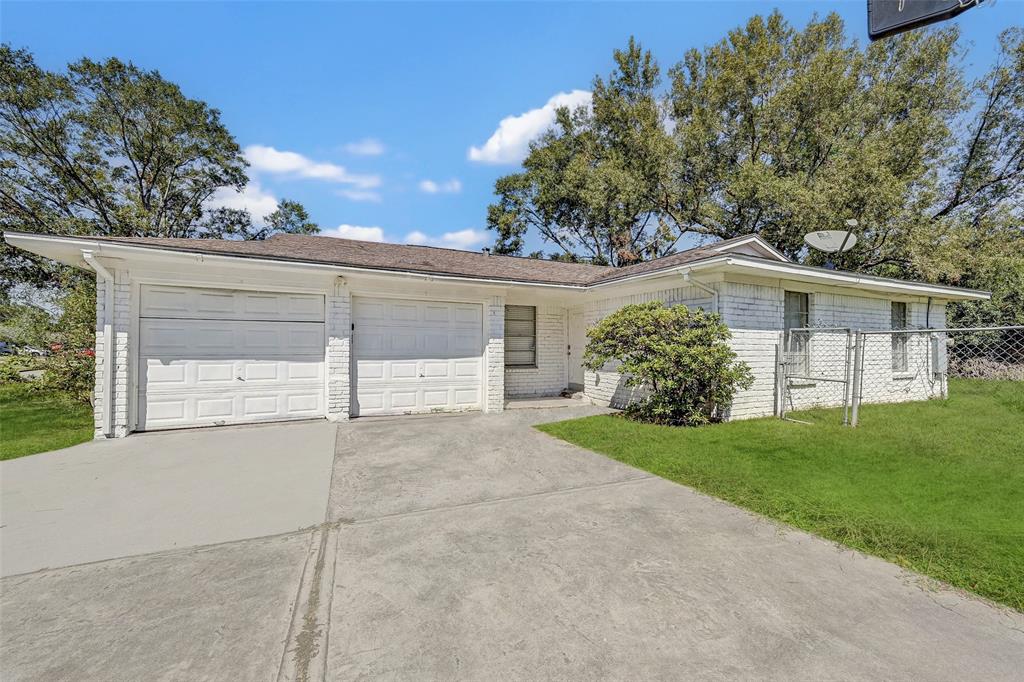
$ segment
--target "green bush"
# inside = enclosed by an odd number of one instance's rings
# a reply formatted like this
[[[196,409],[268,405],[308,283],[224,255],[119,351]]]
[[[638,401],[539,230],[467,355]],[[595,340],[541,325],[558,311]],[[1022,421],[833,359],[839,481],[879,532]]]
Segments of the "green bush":
[[[94,384],[95,357],[82,351],[62,351],[45,358],[42,376],[31,384],[33,390],[44,392],[58,392],[77,402],[90,403]]]
[[[36,369],[41,363],[39,359],[30,356],[18,355],[0,357],[0,384],[20,383],[26,380],[20,375],[21,371]]]
[[[641,304],[627,305],[608,316],[588,331],[589,341],[584,353],[584,364],[589,370],[598,371],[614,360],[621,364],[616,370],[624,374],[627,386],[644,388],[646,396],[628,406],[625,413],[638,421],[669,425],[694,426],[720,421],[725,417],[737,390],[750,387],[753,380],[749,366],[739,361],[727,343],[732,335],[717,315],[681,306],[667,307],[657,301]]]

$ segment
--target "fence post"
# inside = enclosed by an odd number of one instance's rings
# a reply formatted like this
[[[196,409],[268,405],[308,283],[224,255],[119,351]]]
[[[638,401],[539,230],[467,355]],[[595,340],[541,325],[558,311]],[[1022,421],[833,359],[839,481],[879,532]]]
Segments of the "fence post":
[[[864,344],[864,335],[862,331],[858,330],[855,334],[854,353],[853,351],[854,360],[851,395],[852,393],[852,402],[850,426],[855,427],[858,425],[859,417],[859,410],[861,399],[863,366]]]
[[[850,423],[850,410],[852,398],[852,387],[851,376],[852,372],[851,361],[851,354],[854,350],[852,342],[853,338],[852,330],[847,330],[845,361],[845,376],[843,404],[843,417],[842,424],[847,427]]]
[[[785,374],[784,353],[783,348],[785,332],[780,332],[779,339],[776,347],[775,370],[775,379],[776,415],[781,419],[785,417]]]

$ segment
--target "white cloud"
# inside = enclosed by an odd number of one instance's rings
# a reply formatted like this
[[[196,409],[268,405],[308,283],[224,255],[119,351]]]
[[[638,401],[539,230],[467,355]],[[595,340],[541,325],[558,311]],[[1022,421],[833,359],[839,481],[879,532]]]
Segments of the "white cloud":
[[[239,192],[230,187],[221,187],[205,202],[208,209],[223,208],[247,210],[256,222],[260,223],[264,217],[278,209],[278,201],[272,194],[264,190],[257,181],[252,180]]]
[[[363,202],[371,202],[378,203],[382,200],[380,194],[376,191],[364,189],[343,189],[335,191],[335,194],[352,201]]]
[[[419,184],[419,189],[424,192],[429,194],[446,193],[457,193],[461,191],[462,187],[462,183],[457,179],[454,178],[447,181],[438,182],[428,179],[422,180]]]
[[[348,143],[343,146],[343,149],[350,154],[360,156],[377,156],[385,153],[385,146],[378,140],[374,138],[364,138],[364,139]]]
[[[447,232],[435,237],[418,230],[412,231],[405,235],[404,239],[399,239],[387,234],[383,228],[375,226],[362,226],[343,224],[335,228],[321,232],[322,236],[336,237],[375,242],[402,243],[414,245],[436,246],[457,249],[471,249],[487,241],[491,236],[484,230],[475,230],[471,228],[457,231]]]
[[[432,237],[420,231],[413,231],[406,235],[405,242],[409,244],[437,246],[458,249],[468,249],[486,241],[490,237],[486,231],[468,228],[460,231],[447,232],[438,237]]]
[[[377,242],[390,241],[385,238],[384,231],[381,227],[373,226],[362,226],[343,224],[331,230],[325,230],[320,233],[324,236],[335,237],[364,241]]]
[[[574,90],[567,93],[559,93],[550,98],[545,105],[518,115],[509,116],[501,120],[496,130],[481,147],[471,146],[468,151],[468,160],[491,164],[511,164],[520,162],[527,155],[529,143],[549,128],[555,121],[556,109],[564,106],[574,109],[582,105],[589,105],[591,101],[591,92],[582,90]]]
[[[358,188],[365,189],[379,186],[381,182],[379,176],[375,175],[351,173],[341,166],[327,162],[317,162],[295,152],[283,151],[265,145],[251,145],[245,148],[245,155],[251,166],[256,171],[353,185]]]

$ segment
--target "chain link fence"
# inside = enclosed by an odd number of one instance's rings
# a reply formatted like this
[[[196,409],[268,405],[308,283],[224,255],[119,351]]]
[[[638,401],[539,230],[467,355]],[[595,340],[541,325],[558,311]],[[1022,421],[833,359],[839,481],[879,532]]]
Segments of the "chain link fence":
[[[842,407],[842,423],[856,426],[860,421],[860,405],[874,403],[894,403],[948,397],[950,378],[1016,381],[1024,382],[1024,326],[865,331],[842,328],[809,328],[788,330],[781,341],[777,358],[780,402],[779,415],[785,419],[790,411],[815,407]]]
[[[848,424],[851,404],[851,366],[854,348],[855,333],[850,328],[838,327],[808,327],[792,329],[785,333],[779,360],[781,382],[779,392],[782,397],[780,412],[781,418],[787,418],[787,413],[791,411],[824,406],[843,406],[843,424]]]

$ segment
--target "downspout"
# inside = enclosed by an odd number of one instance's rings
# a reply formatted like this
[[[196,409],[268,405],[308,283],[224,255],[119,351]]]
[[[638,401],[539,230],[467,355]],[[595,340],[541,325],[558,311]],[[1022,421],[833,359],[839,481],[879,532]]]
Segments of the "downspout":
[[[685,271],[683,274],[683,279],[688,283],[709,294],[710,294],[712,301],[712,312],[716,314],[720,313],[719,302],[719,295],[718,291],[704,283],[692,278],[689,271]]]
[[[95,259],[92,250],[82,250],[83,259],[104,281],[103,343],[103,379],[101,390],[104,416],[103,427],[104,437],[112,437],[112,422],[113,408],[112,399],[112,384],[114,380],[115,372],[112,364],[114,341],[112,325],[114,309],[114,277],[104,266]]]

